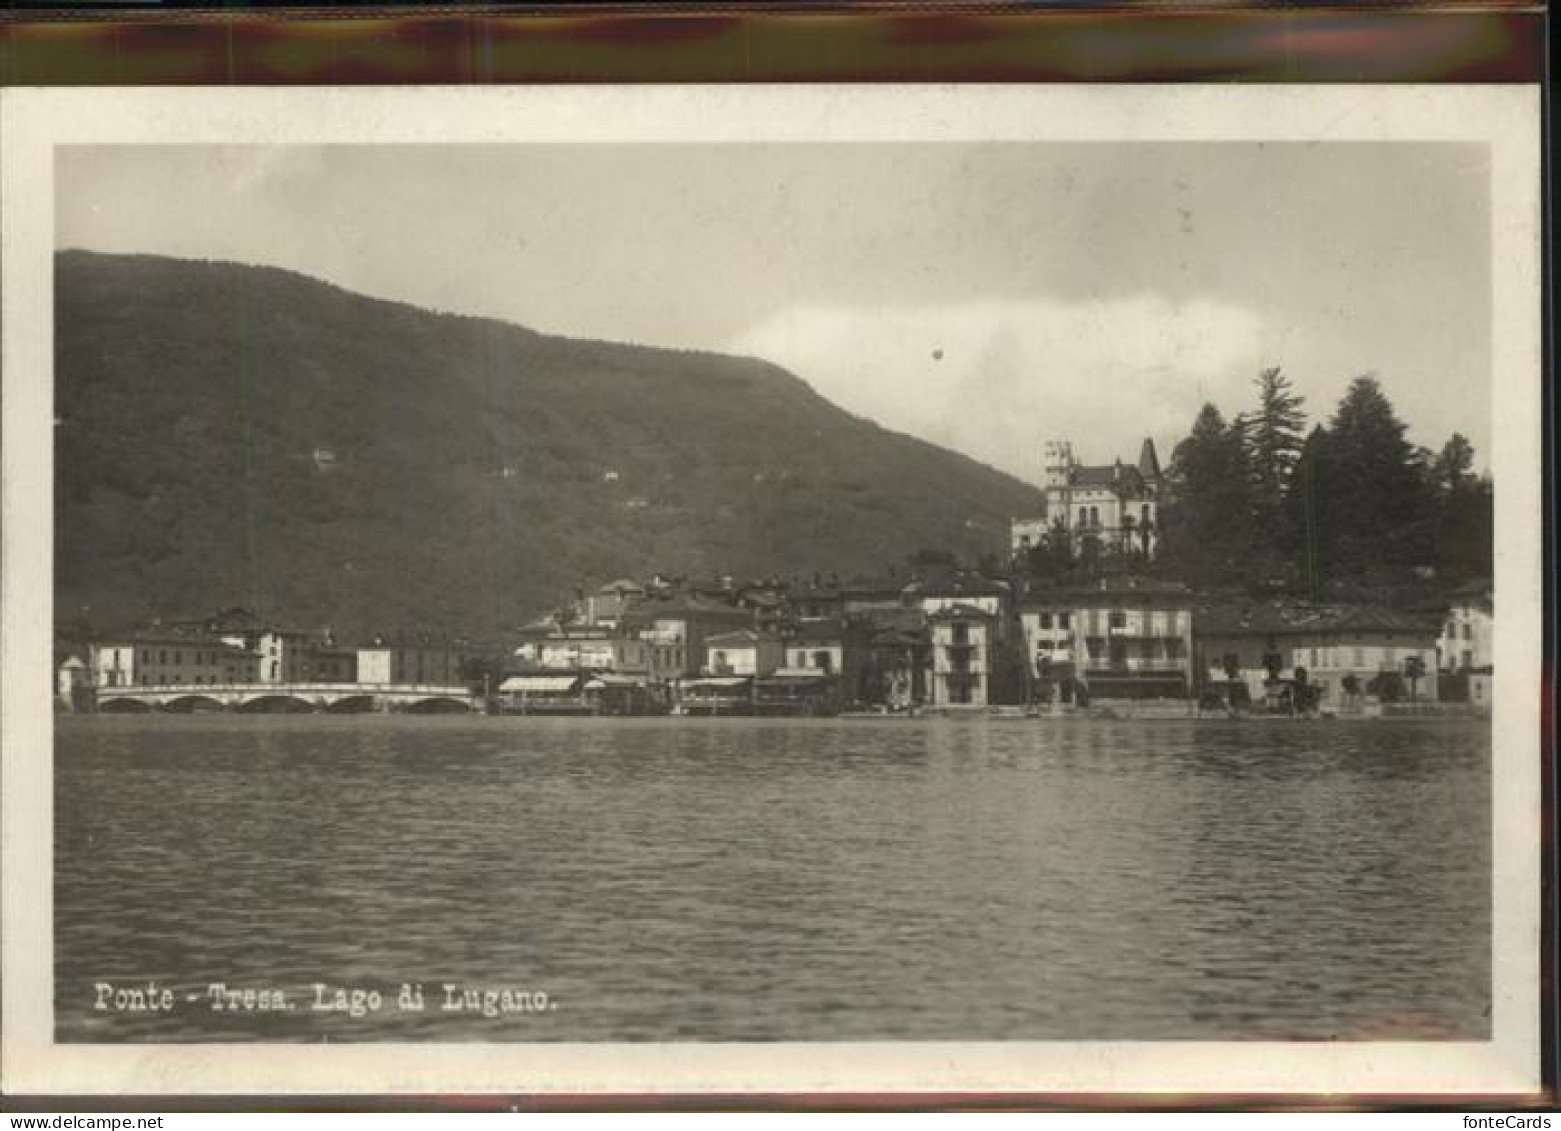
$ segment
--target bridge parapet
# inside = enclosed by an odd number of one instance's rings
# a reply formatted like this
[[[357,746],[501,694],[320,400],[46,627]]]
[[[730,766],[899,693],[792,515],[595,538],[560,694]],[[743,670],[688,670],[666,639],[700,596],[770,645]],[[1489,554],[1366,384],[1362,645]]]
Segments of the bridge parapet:
[[[267,700],[291,704],[290,710],[328,710],[350,702],[363,701],[373,710],[432,709],[443,703],[468,711],[475,707],[478,697],[469,687],[456,685],[373,683],[251,683],[219,684],[129,685],[94,688],[98,706],[138,704],[147,708],[167,708],[176,703],[205,701],[227,710],[240,710]]]

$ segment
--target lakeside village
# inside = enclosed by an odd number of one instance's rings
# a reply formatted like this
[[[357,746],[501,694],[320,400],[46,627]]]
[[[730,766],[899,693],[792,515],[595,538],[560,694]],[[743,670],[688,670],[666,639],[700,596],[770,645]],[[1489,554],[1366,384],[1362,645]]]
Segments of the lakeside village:
[[[661,576],[603,584],[517,631],[519,643],[501,665],[480,662],[457,642],[405,636],[349,646],[330,635],[280,628],[241,608],[196,620],[148,625],[127,634],[57,650],[56,708],[62,711],[463,712],[526,715],[792,715],[970,713],[1132,716],[1488,713],[1492,694],[1493,605],[1489,583],[1463,585],[1439,607],[1416,609],[1199,596],[1184,583],[1128,571],[1054,584],[1012,569],[1002,576],[930,560],[911,576],[701,581]],[[1044,514],[1012,522],[1010,550],[1016,564],[1060,534],[1141,562],[1155,554],[1163,479],[1153,442],[1146,439],[1135,464],[1082,465],[1064,440],[1045,445]]]

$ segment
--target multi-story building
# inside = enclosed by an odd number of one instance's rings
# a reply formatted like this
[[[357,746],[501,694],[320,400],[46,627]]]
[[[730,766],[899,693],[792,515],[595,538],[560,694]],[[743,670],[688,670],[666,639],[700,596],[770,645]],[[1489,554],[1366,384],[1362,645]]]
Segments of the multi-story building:
[[[785,654],[785,645],[781,639],[749,629],[710,635],[704,640],[705,654],[704,674],[714,676],[769,676],[782,666]]]
[[[448,687],[461,685],[462,655],[450,646],[418,638],[381,638],[370,645],[356,649],[357,682],[363,684],[427,685]]]
[[[1401,687],[1406,695],[1421,699],[1437,698],[1436,623],[1393,610],[1369,607],[1252,605],[1244,607],[1217,607],[1199,610],[1195,638],[1200,674],[1207,684],[1244,683],[1249,699],[1260,702],[1274,680],[1300,682],[1299,668],[1316,698],[1318,708],[1325,711],[1351,710],[1369,695],[1387,697]]]
[[[1103,547],[1153,556],[1157,543],[1162,474],[1153,440],[1145,437],[1136,464],[1123,464],[1119,459],[1104,465],[1084,465],[1075,458],[1071,442],[1064,440],[1047,441],[1043,447],[1042,489],[1044,500],[1041,514],[1015,519],[1011,525],[1011,552],[1025,553],[1053,535],[1066,534],[1075,546],[1091,538]]]
[[[619,579],[601,587],[578,602],[580,619],[585,624],[605,628],[616,628],[627,611],[645,597],[646,589],[638,583],[627,579]]]
[[[993,618],[996,633],[999,638],[1006,637],[1012,602],[1012,590],[1007,582],[988,578],[972,572],[955,572],[912,583],[903,590],[904,601],[912,608],[919,608],[926,617],[956,607],[977,608]]]
[[[1438,669],[1443,672],[1462,672],[1493,666],[1494,615],[1493,591],[1489,583],[1478,583],[1458,589],[1450,598],[1449,606],[1436,647]]]
[[[797,671],[814,671],[826,676],[839,677],[845,671],[847,650],[846,635],[839,620],[804,621],[794,633],[785,639],[784,667]]]
[[[868,705],[886,706],[894,710],[901,710],[926,703],[929,697],[931,658],[931,638],[925,614],[918,608],[893,608],[855,614],[850,618],[844,694],[850,699]]]
[[[521,667],[535,670],[635,674],[647,674],[650,645],[641,639],[602,628],[573,629],[526,641],[515,650],[514,657]]]
[[[1091,586],[1033,590],[1020,605],[1019,619],[1033,676],[1043,682],[1055,682],[1066,699],[1073,685],[1082,685],[1090,698],[1185,698],[1194,683],[1192,602],[1187,589],[1180,584],[1136,579],[1108,579]]]
[[[982,605],[954,603],[940,605],[928,613],[931,661],[930,696],[932,706],[940,708],[982,708],[989,703],[1000,616]]]
[[[92,682],[96,687],[214,685],[254,682],[260,658],[257,654],[215,638],[169,634],[138,634],[92,645],[90,664]]]
[[[751,626],[754,618],[749,611],[716,601],[689,595],[646,600],[624,616],[625,631],[634,635],[646,645],[646,669],[652,681],[662,682],[699,674],[706,662],[706,642],[709,636]]]

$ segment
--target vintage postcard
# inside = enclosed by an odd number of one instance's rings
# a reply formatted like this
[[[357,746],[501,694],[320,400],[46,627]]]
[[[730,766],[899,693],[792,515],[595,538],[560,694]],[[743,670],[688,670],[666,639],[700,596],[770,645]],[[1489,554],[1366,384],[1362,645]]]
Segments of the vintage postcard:
[[[1529,86],[830,86],[16,90],[0,92],[4,411],[4,1086],[32,1093],[1267,1093],[1531,1095],[1539,1082],[1541,480],[1539,91]]]

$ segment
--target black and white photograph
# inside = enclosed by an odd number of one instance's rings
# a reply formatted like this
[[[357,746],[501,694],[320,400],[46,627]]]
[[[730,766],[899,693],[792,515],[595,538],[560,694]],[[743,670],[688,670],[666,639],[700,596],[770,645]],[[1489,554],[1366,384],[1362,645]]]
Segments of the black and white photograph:
[[[1171,97],[1116,91],[664,91],[627,105],[603,90],[451,97],[434,116],[380,114],[387,92],[259,92],[206,106],[157,93],[93,119],[73,91],[12,141],[5,220],[30,234],[6,265],[7,535],[41,539],[34,607],[7,606],[8,758],[28,746],[49,816],[6,865],[38,868],[36,1035],[77,1081],[95,1055],[126,1091],[143,1045],[174,1058],[277,1046],[302,1079],[355,1052],[455,1070],[440,1046],[480,1046],[528,1079],[613,1079],[614,1057],[672,1053],[695,1089],[746,1080],[836,1088],[877,1051],[925,1085],[1184,1086],[1221,1058],[1255,1090],[1294,1083],[1506,1091],[1536,1077],[1539,531],[1538,192],[1536,98],[1522,89],[1284,93],[1190,89]]]

